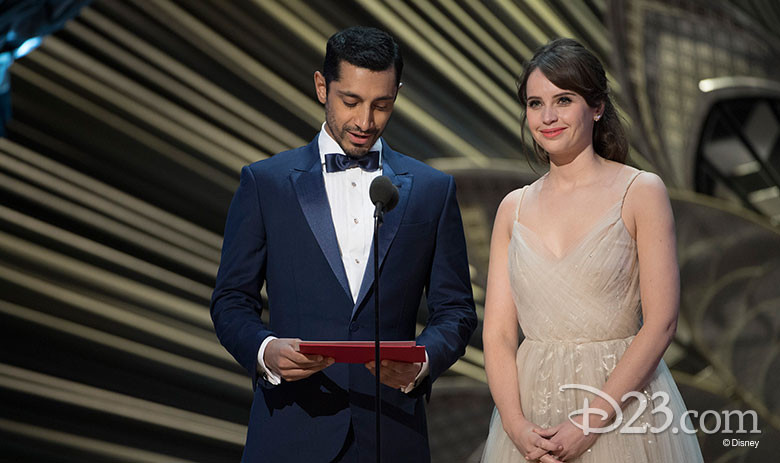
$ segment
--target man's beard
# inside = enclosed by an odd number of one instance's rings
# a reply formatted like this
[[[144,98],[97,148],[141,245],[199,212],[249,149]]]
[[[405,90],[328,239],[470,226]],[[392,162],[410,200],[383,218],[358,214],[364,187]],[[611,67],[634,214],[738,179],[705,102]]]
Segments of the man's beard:
[[[338,131],[334,131],[335,123],[332,125],[330,118],[326,117],[326,122],[331,130],[333,138],[342,149],[346,155],[356,158],[363,157],[371,148],[376,141],[376,138],[370,145],[368,144],[361,147],[358,147],[351,145],[348,132],[350,131],[371,136],[375,136],[378,131],[362,132],[359,128],[354,126],[350,127],[345,125],[340,127]],[[350,146],[346,144],[350,142]]]

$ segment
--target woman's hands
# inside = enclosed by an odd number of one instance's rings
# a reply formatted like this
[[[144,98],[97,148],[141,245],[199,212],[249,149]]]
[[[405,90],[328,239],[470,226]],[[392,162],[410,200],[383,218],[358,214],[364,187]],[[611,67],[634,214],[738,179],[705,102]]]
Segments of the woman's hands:
[[[561,462],[574,459],[584,453],[593,445],[600,435],[599,433],[590,432],[587,436],[582,429],[573,424],[571,420],[568,419],[554,427],[536,431],[540,437],[547,439],[560,449],[551,453]],[[572,419],[582,425],[582,414]],[[597,429],[596,425],[591,429]]]
[[[551,452],[564,449],[560,444],[554,443],[547,437],[544,437],[539,433],[543,430],[533,423],[524,418],[519,419],[505,426],[505,431],[514,444],[523,454],[527,460],[532,461],[538,460],[547,463],[559,463],[558,459],[551,455]]]

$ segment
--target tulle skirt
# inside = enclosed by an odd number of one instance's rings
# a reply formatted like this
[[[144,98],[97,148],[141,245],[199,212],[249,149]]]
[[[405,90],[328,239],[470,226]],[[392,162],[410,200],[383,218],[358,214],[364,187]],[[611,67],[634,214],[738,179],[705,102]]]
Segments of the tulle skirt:
[[[569,413],[583,408],[585,399],[592,403],[596,395],[589,387],[600,390],[633,338],[579,343],[523,340],[516,357],[521,402],[524,416],[540,427],[552,427],[568,419]],[[644,404],[638,399],[631,399],[623,410],[620,425],[614,430],[602,433],[590,449],[572,462],[583,463],[633,463],[695,463],[703,461],[698,442],[681,396],[665,363],[661,361],[649,383],[639,394],[647,400]],[[521,451],[517,449],[504,430],[498,410],[494,410],[482,459],[484,463],[526,462]]]

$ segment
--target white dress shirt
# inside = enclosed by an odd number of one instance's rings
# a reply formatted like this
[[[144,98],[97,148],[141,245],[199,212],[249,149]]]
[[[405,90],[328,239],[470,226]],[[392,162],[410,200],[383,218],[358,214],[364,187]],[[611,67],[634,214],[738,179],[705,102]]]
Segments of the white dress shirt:
[[[356,302],[370,253],[373,239],[373,216],[375,207],[369,197],[370,184],[375,178],[382,175],[382,142],[378,139],[370,151],[379,151],[380,168],[370,173],[357,167],[338,172],[325,172],[325,154],[335,153],[345,154],[340,146],[329,136],[323,125],[318,142],[325,187],[330,207],[332,219],[340,249],[340,253],[349,284],[353,302]]]
[[[330,207],[332,219],[344,268],[347,276],[353,303],[357,301],[373,241],[373,216],[375,207],[369,197],[370,184],[375,178],[382,175],[382,145],[380,138],[369,151],[379,151],[380,168],[370,173],[358,167],[338,172],[327,172],[325,168],[325,155],[333,153],[345,154],[340,146],[327,132],[323,123],[318,139],[319,152],[325,187]],[[265,366],[263,357],[266,345],[276,337],[269,336],[262,343],[258,353],[258,362],[270,383],[275,385],[281,383],[281,378]],[[403,390],[408,393],[427,374],[427,352],[426,360],[416,380]]]

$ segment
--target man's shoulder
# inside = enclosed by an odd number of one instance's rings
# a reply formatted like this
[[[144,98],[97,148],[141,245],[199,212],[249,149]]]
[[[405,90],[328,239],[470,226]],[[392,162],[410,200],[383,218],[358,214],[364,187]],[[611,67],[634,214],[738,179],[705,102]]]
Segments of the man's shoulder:
[[[306,145],[280,152],[268,158],[257,161],[247,166],[255,175],[277,174],[281,171],[288,171],[294,168],[302,168],[311,155],[311,149],[310,145]]]
[[[441,171],[417,159],[399,152],[393,151],[396,157],[395,161],[397,166],[417,177],[425,178],[434,181],[449,182],[451,175]]]

